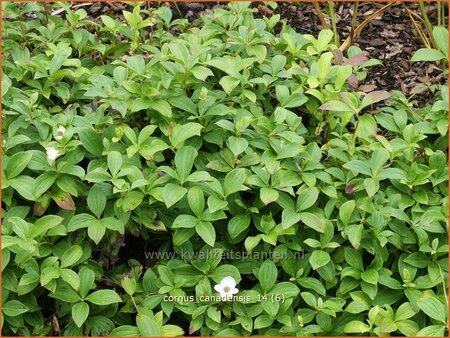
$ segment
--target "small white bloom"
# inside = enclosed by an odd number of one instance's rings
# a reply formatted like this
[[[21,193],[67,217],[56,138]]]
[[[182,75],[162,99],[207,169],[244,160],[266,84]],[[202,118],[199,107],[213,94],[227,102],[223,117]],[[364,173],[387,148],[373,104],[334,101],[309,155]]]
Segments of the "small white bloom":
[[[64,134],[66,130],[64,126],[60,125],[57,130],[56,134],[55,139],[59,141],[62,140]]]
[[[50,148],[46,148],[46,152],[48,161],[50,165],[54,165],[53,164],[58,156],[60,155],[59,151],[56,148],[52,147],[48,147]]]
[[[224,300],[231,300],[234,294],[236,294],[240,291],[236,288],[236,282],[234,278],[230,276],[226,276],[228,277],[223,278],[220,283],[214,286],[215,290],[220,293],[221,298]]]

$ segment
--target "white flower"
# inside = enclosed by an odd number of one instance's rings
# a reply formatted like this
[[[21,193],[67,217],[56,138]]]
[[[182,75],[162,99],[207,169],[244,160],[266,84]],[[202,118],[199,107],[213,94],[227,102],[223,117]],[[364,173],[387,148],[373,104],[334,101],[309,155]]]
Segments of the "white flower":
[[[46,151],[48,162],[52,166],[58,156],[60,156],[60,154],[59,152],[56,148],[52,147],[48,147],[50,148],[46,148]]]
[[[230,276],[226,276],[228,277],[223,278],[220,283],[214,286],[215,290],[220,293],[221,298],[224,300],[231,300],[234,294],[236,294],[240,291],[236,288],[236,282],[234,278]]]
[[[57,130],[56,134],[55,139],[59,141],[62,140],[64,134],[66,130],[64,126],[60,125]]]

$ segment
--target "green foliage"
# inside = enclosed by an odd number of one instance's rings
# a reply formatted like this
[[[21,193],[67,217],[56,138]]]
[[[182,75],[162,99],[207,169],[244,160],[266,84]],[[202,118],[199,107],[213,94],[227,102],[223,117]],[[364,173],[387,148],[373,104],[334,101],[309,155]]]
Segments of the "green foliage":
[[[3,334],[8,335],[124,336],[237,335],[396,335],[446,335],[448,268],[447,222],[448,216],[447,135],[448,87],[441,86],[435,101],[421,106],[397,91],[351,92],[348,82],[365,79],[367,68],[380,62],[366,59],[356,47],[350,48],[346,59],[335,54],[331,31],[322,31],[318,37],[302,35],[280,21],[279,15],[255,19],[248,3],[232,3],[203,16],[195,26],[183,19],[173,20],[169,8],[150,9],[135,2],[123,12],[124,22],[106,15],[93,22],[82,8],[72,11],[65,2],[49,5],[50,9],[64,8],[64,17],[45,14],[43,3],[4,3],[3,41],[2,120],[2,288]],[[225,280],[238,290],[235,300],[212,299]],[[160,256],[142,258],[143,250]],[[442,53],[446,53],[447,44],[440,43]],[[143,248],[136,237],[147,243]]]
[[[434,27],[432,32],[433,38],[436,43],[437,49],[431,48],[422,48],[416,51],[413,56],[411,61],[441,61],[448,66],[448,60],[449,56],[448,49],[448,41],[449,37],[448,30],[443,27]],[[448,72],[448,68],[446,71]]]

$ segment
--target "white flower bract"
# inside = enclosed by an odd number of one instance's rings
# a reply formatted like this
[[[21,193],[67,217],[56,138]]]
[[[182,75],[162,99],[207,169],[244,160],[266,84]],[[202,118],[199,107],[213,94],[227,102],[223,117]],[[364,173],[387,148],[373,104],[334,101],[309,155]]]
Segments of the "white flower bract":
[[[55,161],[56,159],[60,154],[59,152],[56,148],[52,147],[48,147],[50,148],[46,148],[46,152],[48,161],[51,166]]]
[[[236,288],[236,282],[234,278],[230,276],[227,276],[222,279],[220,283],[214,286],[214,289],[219,293],[222,300],[230,300],[234,297],[232,296],[236,294],[240,291]]]
[[[59,141],[62,140],[64,134],[66,130],[64,126],[60,125],[57,130],[56,134],[55,139]]]

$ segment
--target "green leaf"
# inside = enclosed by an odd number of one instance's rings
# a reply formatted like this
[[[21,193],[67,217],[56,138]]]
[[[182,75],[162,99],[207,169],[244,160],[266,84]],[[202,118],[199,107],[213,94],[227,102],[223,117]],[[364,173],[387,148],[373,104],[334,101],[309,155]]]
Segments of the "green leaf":
[[[278,272],[276,267],[274,263],[270,260],[266,260],[261,266],[258,272],[258,278],[260,282],[263,292],[267,293],[268,292],[272,289],[275,284],[277,278]]]
[[[193,68],[192,69],[191,71],[195,78],[196,78],[202,81],[206,81],[207,77],[212,76],[214,76],[213,72],[209,69],[205,67],[201,66],[197,66]]]
[[[140,335],[140,332],[138,328],[134,326],[127,325],[117,326],[114,330],[111,331],[109,335],[111,336],[124,337],[135,337]]]
[[[197,217],[201,216],[204,210],[205,206],[204,195],[202,189],[196,186],[193,187],[188,190],[188,202],[190,207],[192,211]]]
[[[434,296],[427,294],[420,298],[417,302],[418,307],[428,316],[433,319],[444,323],[446,322],[447,310],[445,305],[441,302]]]
[[[340,101],[335,100],[331,100],[323,104],[319,107],[320,109],[325,110],[337,112],[351,112],[354,110],[346,104]]]
[[[143,75],[145,71],[145,62],[144,58],[140,55],[135,55],[127,57],[126,62],[129,67],[135,72],[140,75]]]
[[[263,45],[254,45],[247,48],[247,52],[249,56],[255,56],[257,59],[259,63],[263,63],[266,58],[267,52],[267,48]]]
[[[191,215],[180,215],[178,216],[177,216],[172,225],[172,228],[176,229],[181,228],[194,228],[198,222],[198,219],[195,217]]]
[[[125,212],[128,212],[135,209],[142,203],[144,196],[143,192],[137,191],[132,191],[125,195],[122,206]]]
[[[61,263],[60,267],[63,268],[72,266],[82,257],[83,253],[83,252],[82,248],[78,245],[73,245],[75,246],[70,247],[63,255],[61,259]]]
[[[266,205],[270,204],[270,203],[275,201],[278,199],[279,195],[278,191],[272,188],[267,187],[263,187],[260,191],[260,198],[262,202]]]
[[[183,142],[188,139],[194,136],[200,136],[201,134],[200,132],[203,127],[203,126],[197,123],[196,123],[191,122],[186,124],[182,125],[177,124],[173,129],[170,139],[171,139],[171,144],[176,148],[177,148],[182,145]]]
[[[83,302],[77,302],[79,303],[75,303],[72,307],[72,317],[75,323],[78,327],[81,327],[86,320],[89,314],[89,306],[87,303]]]
[[[115,21],[111,18],[105,15],[101,15],[100,17],[104,25],[111,30],[113,30],[115,26]]]
[[[122,301],[119,295],[113,290],[109,290],[105,289],[106,290],[102,290],[96,291],[88,295],[85,299],[87,301],[96,305],[101,305],[101,306],[122,302]]]
[[[360,321],[358,321],[354,320],[347,323],[344,328],[344,332],[347,333],[362,333],[369,332],[370,330],[370,326]]]
[[[63,280],[67,283],[76,291],[78,291],[79,290],[80,282],[78,275],[72,270],[68,269],[60,269],[60,275]]]
[[[269,295],[283,295],[287,298],[289,298],[296,297],[300,292],[299,288],[295,285],[289,282],[281,282],[279,283],[278,283],[272,288],[268,294]]]
[[[105,194],[104,192],[98,184],[95,184],[89,191],[87,199],[87,203],[90,210],[95,215],[99,218],[103,212],[106,206],[107,199]]]
[[[300,221],[300,214],[292,210],[286,209],[282,211],[282,225],[283,229],[287,229],[289,228]]]
[[[375,195],[378,192],[379,188],[379,180],[376,178],[366,178],[364,181],[364,186],[366,190],[369,197],[371,197]]]
[[[330,260],[330,256],[327,252],[320,250],[315,250],[311,255],[309,261],[313,269],[316,270],[321,267],[327,264]]]
[[[51,186],[53,185],[56,180],[58,176],[56,173],[52,172],[47,172],[42,174],[38,177],[37,178],[34,185],[34,190],[33,192],[37,198],[41,197],[44,193],[48,191]]]
[[[371,176],[371,172],[369,164],[367,162],[360,160],[353,160],[343,165],[343,167],[347,169],[352,171],[354,173],[359,174],[363,174],[369,176]]]
[[[146,315],[139,313],[138,314],[136,318],[136,322],[141,336],[143,336],[156,337],[161,336],[161,331],[160,326],[156,323],[154,319],[147,315]]]
[[[308,277],[303,277],[298,279],[297,280],[299,284],[299,285],[303,287],[308,289],[313,290],[319,294],[325,296],[326,294],[326,290],[325,288],[320,281],[314,278]]]
[[[108,153],[107,160],[109,170],[114,178],[115,177],[116,177],[120,170],[122,166],[122,156],[119,152],[115,151],[110,151],[112,152]]]
[[[398,308],[395,315],[395,320],[396,322],[400,321],[405,320],[414,316],[416,313],[413,308],[409,302],[408,302],[401,304]]]
[[[251,219],[250,215],[246,214],[238,214],[231,219],[228,224],[228,232],[233,239],[237,237],[242,233],[249,227]]]
[[[361,273],[361,279],[366,282],[375,285],[377,285],[378,281],[378,273],[375,269],[371,268]]]
[[[323,220],[316,215],[311,213],[305,212],[303,212],[299,214],[299,216],[300,220],[307,226],[321,233],[325,232],[325,224]]]
[[[213,247],[216,239],[216,234],[215,230],[213,226],[210,222],[202,221],[200,221],[196,224],[195,229],[197,233],[209,246]]]
[[[356,130],[356,135],[360,138],[369,140],[369,139],[377,134],[377,124],[373,116],[369,114],[365,114],[359,117],[359,122],[358,126]]]
[[[248,141],[245,139],[241,137],[230,136],[228,139],[228,145],[234,156],[236,156],[236,157],[243,152],[248,148]]]
[[[50,75],[54,74],[57,70],[59,70],[68,57],[71,53],[72,49],[71,48],[67,48],[54,54],[54,55],[48,66],[49,72]]]
[[[226,277],[226,276],[230,276],[235,279],[236,283],[239,283],[241,280],[241,276],[239,270],[233,265],[227,264],[223,264],[225,265],[221,265],[214,269],[214,271],[208,276],[216,283],[220,283],[222,279]]]
[[[324,83],[326,79],[329,75],[329,71],[331,66],[331,61],[334,55],[330,52],[324,52],[320,57],[318,62],[317,63],[317,72],[320,83]]]
[[[79,292],[80,296],[84,298],[88,294],[89,290],[93,288],[95,280],[95,274],[90,268],[86,267],[82,267],[78,273],[80,282]]]
[[[161,335],[164,337],[170,337],[183,336],[184,334],[184,330],[178,326],[168,324],[170,325],[163,325],[161,328]],[[164,7],[159,7],[162,8]]]
[[[8,179],[11,179],[19,175],[27,166],[33,156],[33,152],[21,152],[14,154],[9,160],[8,164],[6,168],[6,172]]]
[[[307,188],[301,191],[298,195],[296,207],[298,212],[308,209],[313,206],[316,202],[318,198],[319,194],[319,190],[315,187],[310,187],[312,188]]]
[[[129,275],[125,275],[122,280],[121,283],[122,286],[128,295],[133,296],[133,295],[136,291],[137,284],[135,278]]]
[[[385,168],[387,169],[382,169],[378,176],[378,179],[382,180],[385,179],[396,180],[407,179],[406,174],[402,169],[396,168]]]
[[[187,192],[187,189],[178,185],[170,183],[169,183],[164,186],[162,193],[162,196],[167,208],[169,208],[179,201],[184,197]]]
[[[445,55],[441,52],[437,50],[429,48],[421,48],[415,52],[411,59],[411,61],[427,61],[431,62],[440,60],[445,59]]]
[[[347,226],[349,223],[356,204],[354,200],[352,200],[345,202],[339,209],[339,217],[342,222],[344,226]]]
[[[234,169],[227,174],[224,181],[224,191],[226,196],[228,196],[235,192],[240,191],[248,190],[248,188],[243,185],[245,181],[246,177],[246,172],[244,168],[237,168],[239,169]]]
[[[188,65],[189,61],[189,51],[187,47],[181,41],[179,42],[173,42],[168,45],[169,48],[174,57],[180,61],[185,65]]]
[[[283,107],[284,108],[294,108],[302,106],[302,105],[308,101],[308,97],[306,95],[298,93],[293,93],[295,94],[290,95],[288,99],[284,102]]]
[[[3,97],[9,90],[11,88],[12,82],[11,80],[6,74],[2,73],[1,93],[1,97]]]
[[[178,150],[175,155],[175,162],[176,170],[180,178],[180,181],[183,183],[192,171],[193,165],[198,153],[193,147],[189,146],[184,146]]]
[[[157,100],[153,102],[152,101],[151,108],[157,111],[162,115],[166,117],[172,117],[172,111],[171,107],[167,101],[163,100]]]
[[[389,152],[383,149],[378,149],[373,152],[371,157],[370,164],[371,171],[374,176],[378,176],[381,170],[389,158]]]
[[[443,27],[433,27],[432,35],[439,49],[443,52],[445,56],[448,56],[448,42],[449,34],[447,29]]]
[[[443,337],[446,327],[445,325],[431,325],[422,329],[416,333],[416,336],[419,337],[426,337],[430,336],[439,337]]]
[[[53,280],[60,277],[60,272],[59,268],[55,266],[50,266],[52,267],[47,267],[42,270],[41,273],[40,280],[41,286],[44,286],[51,282]]]
[[[227,94],[230,95],[233,90],[234,89],[239,85],[240,81],[239,79],[234,78],[230,76],[223,76],[219,82],[222,87]]]
[[[345,251],[345,259],[348,264],[352,267],[361,271],[364,269],[362,258],[360,252],[356,250],[346,246]]]
[[[102,141],[100,137],[96,132],[96,131],[90,128],[84,128],[79,131],[79,137],[81,142],[85,149],[91,153],[92,154],[97,156],[101,156],[103,151],[103,145]]]
[[[36,186],[35,181],[32,177],[23,175],[21,175],[16,177],[9,180],[9,185],[17,191],[20,195],[26,199],[31,201],[35,201],[37,199],[36,198],[33,194],[32,188]]]
[[[361,240],[362,232],[363,228],[363,224],[359,223],[361,224],[357,224],[353,225],[347,227],[348,238],[352,245],[355,249],[359,248],[359,247]]]
[[[286,57],[283,55],[276,55],[272,58],[271,62],[271,66],[273,74],[274,75],[275,75],[282,70],[285,66],[287,61],[286,62]]]
[[[89,225],[88,230],[88,236],[96,243],[94,244],[99,244],[105,233],[106,229],[104,225],[99,220],[95,220]]]
[[[16,317],[28,311],[28,307],[24,305],[24,304],[17,300],[10,300],[3,304],[2,308],[2,312],[8,316],[12,317]]]

